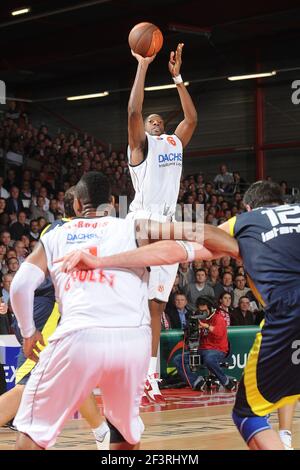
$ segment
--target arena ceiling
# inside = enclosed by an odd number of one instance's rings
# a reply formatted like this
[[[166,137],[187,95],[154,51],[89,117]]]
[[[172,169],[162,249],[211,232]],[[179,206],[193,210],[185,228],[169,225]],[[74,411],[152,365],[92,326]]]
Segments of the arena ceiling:
[[[89,84],[97,77],[100,86],[117,80],[120,89],[130,87],[134,74],[135,62],[130,53],[127,41],[128,33],[132,26],[141,21],[149,21],[159,25],[164,35],[164,46],[153,66],[156,76],[167,76],[166,65],[169,53],[181,41],[185,43],[184,68],[195,78],[219,76],[224,73],[232,74],[252,70],[257,59],[262,63],[281,64],[288,68],[299,58],[300,22],[300,11],[299,0],[291,1],[274,0],[270,1],[252,0],[248,2],[185,0],[135,0],[131,1],[111,0],[78,1],[74,0],[9,0],[0,3],[0,40],[1,46],[0,69],[0,79],[5,80],[9,89],[23,97],[47,96],[47,92],[55,85],[71,83],[73,88],[85,81],[89,93]],[[11,10],[28,5],[31,9],[30,15],[11,17]]]

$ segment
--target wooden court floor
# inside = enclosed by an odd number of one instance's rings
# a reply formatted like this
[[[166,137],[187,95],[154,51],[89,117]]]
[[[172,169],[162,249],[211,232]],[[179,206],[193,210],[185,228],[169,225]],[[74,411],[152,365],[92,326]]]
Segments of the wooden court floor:
[[[234,394],[221,392],[210,395],[197,392],[191,392],[183,390],[166,391],[167,407],[151,406],[141,408],[141,415],[145,425],[145,430],[141,443],[141,449],[151,450],[245,450],[246,446],[240,436],[232,422],[231,417],[232,404],[234,400]],[[88,426],[83,419],[72,419],[67,422],[53,449],[60,450],[96,450],[94,438]],[[0,450],[6,450],[13,449],[16,433],[7,428],[0,428]],[[293,444],[295,448],[300,449],[300,406],[295,412],[293,435]],[[271,416],[271,421],[277,429],[277,418],[276,413]]]

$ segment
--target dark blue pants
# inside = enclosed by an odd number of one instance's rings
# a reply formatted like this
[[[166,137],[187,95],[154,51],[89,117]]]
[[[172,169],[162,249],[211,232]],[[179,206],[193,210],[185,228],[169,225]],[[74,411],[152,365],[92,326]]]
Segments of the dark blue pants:
[[[219,364],[219,363],[224,361],[226,354],[223,352],[216,350],[206,350],[200,349],[199,352],[201,356],[201,360],[204,366],[218,378],[220,382],[223,386],[228,383],[228,378],[223,371]],[[174,363],[181,377],[186,381],[186,374],[192,387],[197,379],[197,382],[201,376],[200,376],[199,372],[191,372],[189,365],[189,352],[184,352],[184,369],[182,363],[182,355],[180,354],[174,357]]]

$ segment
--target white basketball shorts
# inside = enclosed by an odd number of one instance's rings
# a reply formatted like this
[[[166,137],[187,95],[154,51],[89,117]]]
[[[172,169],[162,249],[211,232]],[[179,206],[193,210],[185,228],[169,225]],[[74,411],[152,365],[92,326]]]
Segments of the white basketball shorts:
[[[81,330],[73,332],[60,339],[51,341],[41,354],[39,362],[33,371],[24,391],[21,403],[17,414],[14,423],[18,430],[30,436],[32,440],[42,448],[53,446],[67,419],[75,412],[90,393],[97,385],[101,389],[105,416],[118,430],[127,442],[134,444],[139,443],[144,427],[139,414],[139,407],[151,354],[151,331],[149,326],[143,326],[138,328],[97,328]]]
[[[156,299],[163,302],[168,302],[169,297],[175,280],[178,269],[179,264],[178,263],[171,265],[158,266],[150,267],[151,271],[150,272],[148,287],[148,296],[149,300]],[[141,210],[136,212],[130,212],[127,216],[127,218],[136,219],[147,219],[152,220],[163,223],[163,222],[170,221],[170,217],[165,216]]]

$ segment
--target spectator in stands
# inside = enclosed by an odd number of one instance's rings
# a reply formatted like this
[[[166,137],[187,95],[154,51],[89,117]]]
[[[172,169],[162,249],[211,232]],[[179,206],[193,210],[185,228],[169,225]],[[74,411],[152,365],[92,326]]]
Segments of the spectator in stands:
[[[3,230],[0,235],[0,242],[2,242],[5,246],[7,249],[13,245],[13,241],[12,243],[10,232],[6,230]]]
[[[194,274],[192,269],[190,265],[190,263],[181,263],[180,262],[178,271],[179,279],[179,288],[182,290],[192,282],[194,281]]]
[[[49,223],[53,223],[61,213],[58,211],[57,200],[58,199],[54,198],[50,200],[48,215],[48,217]]]
[[[211,286],[214,290],[215,293],[215,288],[219,288],[219,290],[221,285],[220,280],[220,269],[218,265],[216,264],[212,264],[212,265],[209,269],[209,277],[207,282],[209,286]]]
[[[48,196],[48,192],[46,187],[44,186],[42,186],[39,192],[39,196],[45,197],[44,198],[44,204],[43,209],[46,211],[44,212],[48,212],[50,203],[50,199],[46,196]]]
[[[28,253],[23,242],[19,240],[14,243],[14,248],[16,252],[17,258],[19,262],[19,264],[23,263]]]
[[[26,250],[28,254],[29,250],[29,245],[30,241],[29,238],[29,234],[27,235],[22,235],[21,240],[22,243],[23,241]]]
[[[7,335],[11,333],[10,329],[10,325],[8,313],[8,305],[4,302],[2,300],[0,296],[0,335]]]
[[[34,249],[36,245],[38,242],[38,240],[36,240],[32,239],[31,241],[30,239],[29,248],[29,252],[31,253]]]
[[[221,275],[223,275],[225,271],[226,273],[226,268],[230,267],[231,263],[231,258],[228,256],[224,256],[223,258],[222,256],[220,263],[221,271]]]
[[[232,173],[229,173],[225,164],[220,165],[220,173],[214,178],[214,182],[218,191],[219,190],[226,192],[232,192],[232,186],[234,182],[234,179]]]
[[[188,316],[193,312],[188,308],[186,294],[179,292],[174,295],[175,296],[173,308],[170,308],[167,313],[170,320],[170,325],[172,329],[186,329],[187,320]]]
[[[228,272],[224,272],[223,276],[222,277],[222,282],[220,286],[216,286],[214,291],[216,297],[218,300],[223,292],[229,292],[232,298],[232,304],[234,299],[233,288],[233,277],[232,273]]]
[[[4,274],[2,281],[2,299],[5,304],[8,305],[10,297],[9,296],[10,286],[13,278],[13,274],[11,273],[6,273],[8,274]]]
[[[40,217],[44,217],[48,222],[48,214],[44,209],[45,202],[45,198],[42,196],[38,196],[37,198],[37,202],[36,206],[32,203],[30,208],[31,212],[31,216],[33,219],[37,219]]]
[[[32,240],[36,241],[38,240],[40,235],[39,230],[39,225],[37,220],[36,219],[32,219],[30,222],[30,228],[29,237],[30,243]]]
[[[252,314],[250,310],[250,301],[248,297],[247,296],[244,296],[240,297],[238,306],[231,314],[231,325],[234,326],[253,325],[254,323],[254,319]]]
[[[32,195],[32,193],[30,183],[29,181],[23,181],[22,189],[21,190],[21,194],[20,196],[22,200],[22,201],[24,205],[24,200],[27,201],[31,201]]]
[[[6,252],[7,250],[5,244],[2,242],[0,242],[0,280],[1,282],[1,278],[3,266],[5,266],[5,262]]]
[[[57,207],[58,211],[64,214],[64,193],[65,195],[64,191],[59,191],[57,194]]]
[[[38,217],[37,220],[39,228],[39,232],[41,233],[46,226],[47,226],[49,222],[43,217]]]
[[[17,257],[12,257],[8,259],[7,262],[8,273],[13,274],[15,274],[18,270],[20,266],[20,264]]]
[[[238,275],[235,277],[235,281],[234,281],[236,286],[233,292],[234,296],[233,307],[236,308],[238,307],[240,298],[246,296],[246,294],[250,291],[250,287],[246,287],[246,277],[242,275]]]
[[[23,235],[27,235],[29,232],[29,226],[26,222],[26,215],[25,211],[20,211],[17,217],[17,221],[15,222],[9,227],[9,231],[11,235],[12,240],[20,240]]]
[[[230,314],[231,310],[232,300],[231,294],[227,292],[223,292],[219,298],[218,305],[218,312],[222,315],[225,320],[227,327],[230,326],[231,322]]]
[[[238,193],[240,194],[242,192],[244,193],[246,190],[248,185],[247,185],[246,181],[242,178],[241,177],[239,172],[235,171],[233,173],[234,184],[233,182],[233,191],[235,194]]]
[[[21,210],[25,210],[23,205],[22,200],[20,197],[20,192],[18,187],[13,185],[10,190],[10,197],[6,200],[7,206],[7,213],[10,214],[14,213],[18,214]]]
[[[188,305],[190,309],[195,310],[196,308],[196,301],[199,296],[206,296],[214,300],[214,290],[207,283],[207,275],[205,269],[201,268],[196,271],[195,276],[195,282],[190,284],[185,287],[185,293],[188,300]]]
[[[6,213],[6,198],[5,200],[2,196],[0,199],[0,214],[5,213]]]
[[[10,196],[8,191],[3,187],[4,179],[1,175],[0,177],[0,198],[6,199]]]

